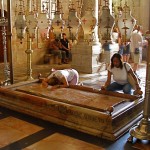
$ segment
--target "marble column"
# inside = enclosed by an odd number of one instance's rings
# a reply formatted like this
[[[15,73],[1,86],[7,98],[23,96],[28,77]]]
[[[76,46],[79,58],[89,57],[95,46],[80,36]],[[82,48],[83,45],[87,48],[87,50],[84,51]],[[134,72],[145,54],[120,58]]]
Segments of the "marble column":
[[[98,26],[96,26],[93,31],[93,35],[94,37],[92,41],[90,42],[89,42],[82,40],[77,43],[77,44],[72,47],[72,68],[73,68],[80,72],[89,73],[96,73],[100,65],[99,62],[99,55],[101,51],[101,43],[99,42],[98,35]],[[98,0],[83,0],[83,4],[82,15],[81,17],[85,15],[86,11],[87,10],[89,9],[94,10],[93,16],[95,17],[98,22]]]

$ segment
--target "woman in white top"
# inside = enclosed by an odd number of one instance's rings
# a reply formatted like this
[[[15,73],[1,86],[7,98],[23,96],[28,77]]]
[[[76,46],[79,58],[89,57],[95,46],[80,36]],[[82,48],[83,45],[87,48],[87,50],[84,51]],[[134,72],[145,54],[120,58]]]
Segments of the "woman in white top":
[[[135,79],[136,83],[136,91],[138,91],[138,94],[141,94],[141,90],[140,89],[138,80],[133,71],[130,64],[128,63],[126,63],[122,62],[121,57],[121,55],[117,53],[116,53],[112,56],[111,61],[111,63],[109,67],[108,66],[108,71],[107,82],[106,80],[104,87],[103,85],[101,89],[104,90],[112,91],[123,90],[124,93],[127,94],[131,94],[132,87],[131,86],[127,79],[127,72],[128,71],[133,77]],[[111,82],[111,76],[113,76],[113,78],[114,82]],[[125,64],[126,66],[126,68],[125,70]],[[127,70],[126,72],[126,69],[127,69]]]
[[[52,89],[63,87],[68,87],[70,85],[77,85],[79,80],[79,76],[78,72],[74,69],[70,69],[58,70],[53,69],[52,72],[47,78],[43,79],[42,84],[45,88],[46,87],[49,85],[53,86]]]

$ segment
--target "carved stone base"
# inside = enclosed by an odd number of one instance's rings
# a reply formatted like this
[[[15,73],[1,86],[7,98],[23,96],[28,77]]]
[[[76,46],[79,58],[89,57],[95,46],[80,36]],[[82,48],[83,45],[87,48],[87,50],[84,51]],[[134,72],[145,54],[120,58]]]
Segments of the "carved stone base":
[[[77,45],[73,46],[72,51],[72,64],[71,62],[72,68],[73,68],[77,70],[78,72],[89,73],[96,73],[98,68],[99,68],[100,64],[99,66],[99,57],[101,49],[101,46],[99,45],[95,45],[91,46],[86,42],[79,42]]]

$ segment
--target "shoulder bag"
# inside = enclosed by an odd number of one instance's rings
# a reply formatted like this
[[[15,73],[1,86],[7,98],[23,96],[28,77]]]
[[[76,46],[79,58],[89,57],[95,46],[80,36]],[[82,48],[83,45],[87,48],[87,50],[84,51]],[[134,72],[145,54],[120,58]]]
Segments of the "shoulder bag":
[[[135,48],[134,54],[139,54],[140,51],[139,48]]]
[[[128,72],[126,67],[126,63],[124,63],[124,66],[127,73],[127,79],[130,84],[135,91],[136,89],[136,82],[132,75]]]

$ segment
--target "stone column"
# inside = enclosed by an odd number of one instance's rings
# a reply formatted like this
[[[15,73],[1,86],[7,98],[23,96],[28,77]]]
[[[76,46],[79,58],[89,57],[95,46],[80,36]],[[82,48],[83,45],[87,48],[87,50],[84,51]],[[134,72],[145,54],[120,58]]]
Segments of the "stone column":
[[[94,38],[92,39],[94,40],[89,43],[86,41],[79,41],[78,44],[73,46],[72,51],[72,68],[73,68],[80,72],[89,73],[96,73],[100,65],[98,62],[99,60],[99,55],[101,51],[101,45],[98,38],[98,27],[97,25],[94,29],[93,34]],[[81,17],[85,15],[87,9],[93,9],[94,11],[94,16],[97,20],[98,22],[98,0],[83,0],[83,4],[82,15]]]
[[[140,13],[140,17],[139,24],[142,25],[143,29],[144,32],[150,29],[150,20],[149,22],[150,14],[150,1],[148,0],[142,0],[140,3],[140,11],[139,9]],[[136,9],[138,9],[137,7]],[[143,18],[144,16],[144,20]]]

